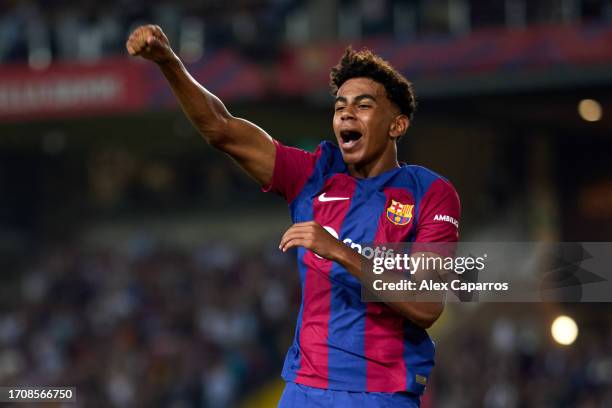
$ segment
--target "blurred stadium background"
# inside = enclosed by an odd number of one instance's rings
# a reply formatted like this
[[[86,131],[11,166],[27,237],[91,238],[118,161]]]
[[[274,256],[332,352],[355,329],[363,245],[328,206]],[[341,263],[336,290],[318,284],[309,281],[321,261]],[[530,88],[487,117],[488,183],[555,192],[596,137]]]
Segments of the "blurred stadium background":
[[[369,47],[397,66],[415,85],[420,104],[414,122],[400,146],[401,160],[426,166],[450,178],[463,200],[462,241],[611,241],[612,228],[612,0],[511,0],[489,1],[447,0],[359,0],[125,1],[2,1],[0,8],[0,385],[76,385],[79,407],[274,407],[283,385],[279,377],[282,359],[293,334],[299,295],[294,257],[274,249],[290,221],[282,199],[264,194],[224,156],[207,147],[180,112],[164,80],[153,65],[126,57],[124,42],[133,27],[150,21],[161,25],[195,77],[224,100],[234,114],[254,121],[283,142],[312,150],[322,139],[332,137],[328,72],[346,45]],[[550,303],[542,304],[451,304],[431,331],[438,345],[437,364],[423,407],[612,407],[612,322],[609,304]],[[550,325],[557,315],[569,315],[577,322],[579,333],[573,345],[560,345],[551,338]]]

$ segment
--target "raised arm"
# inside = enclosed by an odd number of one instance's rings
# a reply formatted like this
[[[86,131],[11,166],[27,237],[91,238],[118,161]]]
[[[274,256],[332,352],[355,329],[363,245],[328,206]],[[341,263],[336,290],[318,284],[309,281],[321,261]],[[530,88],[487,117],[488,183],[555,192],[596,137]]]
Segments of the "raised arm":
[[[271,137],[262,129],[248,121],[231,115],[220,99],[200,85],[187,71],[177,55],[173,51],[167,38],[159,26],[153,25],[146,25],[137,28],[130,36],[126,43],[126,47],[130,55],[139,56],[156,63],[166,78],[186,115],[207,142],[212,146],[228,154],[252,177],[261,185],[268,185],[272,179],[276,148]]]

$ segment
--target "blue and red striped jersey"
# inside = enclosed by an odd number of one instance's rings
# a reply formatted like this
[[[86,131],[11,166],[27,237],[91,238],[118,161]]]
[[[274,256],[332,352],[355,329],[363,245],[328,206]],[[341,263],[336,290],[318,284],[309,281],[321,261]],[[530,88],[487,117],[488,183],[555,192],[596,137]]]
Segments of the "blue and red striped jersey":
[[[287,354],[282,373],[284,380],[320,388],[352,391],[391,392],[407,391],[422,394],[434,363],[434,345],[427,332],[382,303],[361,301],[361,283],[339,264],[319,257],[300,246],[297,251],[302,297],[293,344]],[[276,140],[276,155],[272,183],[263,190],[277,192],[288,201],[293,223],[315,220],[344,243],[433,242],[454,242],[458,241],[459,199],[454,188],[446,179],[420,166],[404,165],[371,178],[355,178],[350,175],[339,148],[331,142],[322,142],[314,153],[283,145]]]

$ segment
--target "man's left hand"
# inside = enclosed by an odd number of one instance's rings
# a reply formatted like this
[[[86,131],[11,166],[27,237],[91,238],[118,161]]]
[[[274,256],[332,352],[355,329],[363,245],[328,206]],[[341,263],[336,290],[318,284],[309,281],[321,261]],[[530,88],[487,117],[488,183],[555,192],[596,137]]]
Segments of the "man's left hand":
[[[291,226],[284,234],[278,247],[284,252],[293,247],[301,246],[313,252],[323,258],[330,260],[334,260],[339,251],[344,248],[344,244],[333,236],[315,221],[309,221],[307,222],[297,223]]]

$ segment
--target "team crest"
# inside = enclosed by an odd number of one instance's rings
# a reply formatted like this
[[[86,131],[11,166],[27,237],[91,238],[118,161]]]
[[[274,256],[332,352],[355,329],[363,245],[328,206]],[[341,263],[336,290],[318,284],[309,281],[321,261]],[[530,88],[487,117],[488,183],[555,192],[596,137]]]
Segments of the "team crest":
[[[391,206],[387,208],[386,215],[389,221],[397,225],[406,225],[411,221],[412,217],[413,209],[414,205],[407,204],[403,204],[394,200],[390,200],[392,201]]]

